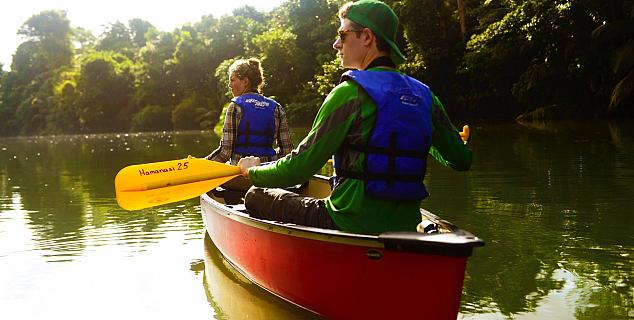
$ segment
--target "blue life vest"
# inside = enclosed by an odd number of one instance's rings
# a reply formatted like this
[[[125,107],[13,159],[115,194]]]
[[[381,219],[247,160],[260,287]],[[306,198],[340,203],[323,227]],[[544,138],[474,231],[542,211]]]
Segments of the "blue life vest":
[[[268,156],[274,156],[276,153],[273,148],[273,144],[275,133],[275,127],[274,114],[277,102],[262,95],[253,93],[247,93],[231,100],[241,107],[242,115],[238,128],[237,140],[234,143],[234,152],[246,156],[257,156],[261,157]]]
[[[430,89],[418,80],[396,72],[383,72],[354,70],[344,73],[342,80],[351,80],[359,84],[376,104],[376,117],[374,126],[366,145],[345,144],[344,148],[363,153],[365,157],[363,173],[342,168],[337,158],[342,155],[334,156],[335,171],[338,176],[365,180],[365,194],[380,198],[402,200],[421,200],[429,195],[423,183],[426,167],[427,156],[432,142],[432,95]]]

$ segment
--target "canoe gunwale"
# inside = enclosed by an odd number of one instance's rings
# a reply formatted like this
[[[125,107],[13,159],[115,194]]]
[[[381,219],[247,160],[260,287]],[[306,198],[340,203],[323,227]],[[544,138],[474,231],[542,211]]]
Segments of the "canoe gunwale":
[[[274,221],[258,219],[250,216],[246,213],[241,211],[245,205],[226,205],[217,201],[207,194],[202,194],[201,200],[213,207],[215,212],[237,222],[253,227],[271,232],[321,241],[369,247],[384,248],[383,244],[378,242],[378,236],[348,233],[337,230],[324,229]],[[203,206],[202,210],[205,210]]]
[[[232,205],[226,205],[216,200],[208,194],[202,194],[200,203],[205,203],[211,206],[217,214],[223,215],[227,218],[246,225],[271,232],[320,241],[373,248],[380,248],[392,251],[399,251],[440,255],[456,257],[466,257],[471,256],[473,248],[483,246],[485,242],[470,233],[451,225],[453,232],[430,234],[403,231],[399,232],[387,232],[377,235],[358,234],[328,229],[324,229],[293,224],[259,219],[249,216],[245,211],[244,204]],[[450,224],[425,210],[421,209],[421,214],[427,218],[445,224]],[[203,204],[202,211],[206,210]]]

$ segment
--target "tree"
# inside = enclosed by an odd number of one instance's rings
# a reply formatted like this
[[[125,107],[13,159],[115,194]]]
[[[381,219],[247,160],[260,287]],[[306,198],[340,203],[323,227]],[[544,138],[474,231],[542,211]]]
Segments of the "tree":
[[[591,33],[591,49],[593,60],[596,64],[596,72],[592,73],[591,86],[599,97],[599,101],[608,101],[608,112],[615,114],[634,114],[634,39],[634,3],[622,1],[601,3],[589,3],[588,6],[605,18],[605,23],[598,26]]]
[[[80,27],[72,28],[72,33],[71,40],[75,49],[75,54],[80,56],[90,51],[95,49],[96,43],[96,38],[90,31]]]
[[[329,92],[336,86],[340,79],[343,70],[340,65],[340,60],[337,56],[336,60],[328,61],[321,66],[321,70],[315,75],[315,79],[304,84],[292,102],[288,104],[286,109],[288,116],[288,122],[297,125],[310,125],[323,101]]]
[[[70,41],[71,30],[69,21],[66,17],[66,11],[62,11],[48,10],[32,16],[26,21],[18,31],[18,34],[24,36],[30,41],[37,44],[39,51],[43,55],[39,58],[44,60],[43,62],[47,70],[52,70],[64,66],[70,65],[73,53]]]
[[[96,48],[100,51],[111,51],[122,54],[131,59],[134,57],[134,45],[132,41],[131,33],[125,24],[118,21],[115,23],[111,23],[105,32],[101,35]]]
[[[580,0],[576,1],[559,0],[553,1],[537,0],[518,2],[502,2],[506,13],[497,21],[490,23],[468,42],[461,72],[469,77],[472,87],[468,100],[475,104],[482,105],[498,106],[498,108],[485,111],[485,113],[504,112],[508,115],[516,115],[527,111],[536,110],[544,114],[542,108],[547,108],[560,115],[565,114],[572,116],[592,116],[601,111],[596,106],[596,98],[587,84],[587,80],[591,75],[593,70],[589,47],[589,34],[599,23],[587,5],[593,1]],[[510,107],[502,108],[503,103]]]
[[[204,61],[204,65],[199,65],[199,72],[204,72],[204,78],[202,73],[195,73],[202,85],[202,90],[197,92],[210,99],[209,111],[205,116],[205,123],[210,122],[214,123],[219,118],[223,106],[228,99],[226,95],[227,91],[226,72],[229,66],[226,62],[245,55],[258,56],[253,40],[258,35],[265,31],[267,27],[262,23],[265,19],[263,14],[259,13],[251,7],[245,6],[234,11],[234,16],[224,16],[217,20],[210,16],[205,16],[201,22],[194,25],[199,42],[202,46],[196,45],[197,50],[202,50],[203,60],[198,59],[200,63]],[[191,62],[184,65],[192,65]],[[219,72],[220,68],[224,71]]]
[[[177,101],[181,101],[183,97],[190,96],[195,93],[210,95],[209,76],[212,70],[212,55],[211,51],[202,41],[198,36],[197,32],[193,28],[185,27],[177,33],[179,40],[171,59],[165,61],[165,65],[169,74],[174,80],[176,84],[175,91]],[[183,30],[187,28],[189,31]]]
[[[420,0],[411,0],[395,3],[395,8],[402,24],[405,38],[401,41],[406,42],[405,51],[408,58],[406,63],[402,68],[410,74],[428,84],[436,94],[444,98],[447,105],[455,105],[451,98],[457,82],[455,72],[460,62],[464,49],[459,19],[454,14],[456,9],[454,1]],[[421,13],[425,14],[421,20]]]
[[[156,29],[150,22],[140,19],[136,18],[132,19],[128,22],[129,29],[133,44],[138,48],[144,47],[148,39],[146,36],[151,29],[156,30]]]
[[[194,92],[193,95],[185,99],[173,109],[171,119],[174,129],[180,130],[203,129],[210,129],[209,108],[211,104],[210,99]]]
[[[134,78],[131,72],[132,62],[120,54],[102,53],[93,55],[82,65],[80,74],[77,83],[77,107],[79,115],[81,132],[95,133],[123,131],[128,131],[133,110],[132,101]]]
[[[335,56],[335,52],[332,47],[339,22],[336,15],[340,2],[329,0],[307,1],[309,0],[290,0],[285,2],[272,13],[273,17],[271,24],[284,30],[288,30],[297,36],[295,41],[297,46],[303,53],[307,55],[302,64],[305,66],[305,71],[298,76],[305,81],[309,81],[320,68],[323,63],[333,60]]]
[[[80,133],[79,118],[77,107],[77,98],[76,85],[74,82],[66,80],[59,84],[55,89],[54,104],[46,120],[46,126],[45,133],[53,134],[57,134],[61,133],[66,134]]]
[[[179,40],[177,36],[171,33],[160,33],[156,39],[149,42],[139,52],[139,61],[140,67],[136,77],[138,83],[135,94],[134,101],[137,106],[156,105],[166,106],[169,105],[176,105],[178,102],[175,91],[176,85],[176,79],[170,76],[166,61],[172,58]]]
[[[173,130],[171,119],[171,112],[170,108],[154,105],[148,105],[142,109],[139,113],[135,114],[132,120],[131,130],[135,132],[144,131],[152,131]]]
[[[465,41],[467,32],[466,27],[465,15],[466,15],[465,11],[465,7],[464,0],[457,0],[458,15],[460,24],[460,29],[463,41]]]
[[[244,5],[233,10],[232,13],[233,16],[240,17],[254,21],[262,25],[265,21],[265,15],[253,7],[252,6]]]
[[[70,27],[65,11],[51,11],[42,12],[32,16],[21,26],[17,33],[26,37],[26,41],[19,45],[14,55],[10,72],[4,77],[2,89],[2,109],[0,119],[1,134],[5,135],[26,134],[41,134],[46,126],[46,119],[53,103],[51,98],[53,94],[53,84],[58,76],[64,69],[71,65],[73,52],[70,42]]]
[[[310,124],[322,100],[328,92],[324,93],[317,89],[323,86],[332,88],[329,76],[323,77],[324,70],[335,70],[336,76],[332,83],[338,81],[342,70],[337,67],[331,69],[332,63],[337,63],[336,52],[332,47],[335,33],[339,22],[336,16],[339,2],[327,0],[312,1],[300,0],[291,0],[285,2],[279,7],[273,11],[269,31],[258,38],[267,73],[271,75],[271,79],[267,80],[270,84],[270,92],[276,95],[278,99],[286,105],[289,122],[296,124]],[[285,86],[278,85],[280,77]]]
[[[287,30],[283,30],[279,28],[275,28],[262,33],[252,40],[260,53],[262,60],[262,66],[265,72],[266,91],[268,95],[276,96],[283,105],[289,102],[290,98],[294,95],[302,84],[300,79],[302,62],[308,58],[296,47],[296,35]]]

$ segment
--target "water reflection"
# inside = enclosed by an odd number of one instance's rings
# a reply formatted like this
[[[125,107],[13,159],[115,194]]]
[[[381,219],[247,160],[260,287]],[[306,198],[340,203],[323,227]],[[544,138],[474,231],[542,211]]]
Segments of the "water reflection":
[[[518,127],[477,128],[474,137],[475,160],[472,170],[463,178],[458,177],[452,182],[458,187],[449,189],[450,182],[444,180],[443,168],[433,167],[429,170],[432,195],[427,207],[487,240],[487,246],[470,260],[463,299],[462,317],[475,319],[535,318],[580,319],[625,319],[634,317],[633,267],[634,222],[630,212],[634,178],[634,126],[614,124],[602,124],[549,126],[547,131]],[[565,295],[565,299],[552,299],[558,295]],[[572,279],[561,274],[575,275]],[[496,316],[485,317],[483,313]]]
[[[215,311],[215,319],[247,319],[262,320],[269,319],[273,320],[284,319],[323,319],[316,315],[274,296],[248,280],[227,263],[208,236],[205,236],[204,286],[208,301]]]
[[[129,164],[184,157],[190,154],[206,153],[211,136],[209,132],[192,133],[182,136],[172,133],[160,133],[122,134],[15,138],[0,140],[0,204],[2,211],[0,223],[5,224],[20,215],[21,224],[30,232],[30,250],[41,251],[44,258],[50,262],[71,261],[82,254],[87,247],[112,245],[129,246],[135,252],[141,251],[148,245],[166,237],[174,226],[174,216],[178,219],[179,228],[200,228],[201,218],[197,213],[191,222],[181,216],[187,203],[195,203],[195,200],[164,208],[156,208],[135,212],[127,212],[118,207],[114,198],[113,179],[119,169]],[[10,243],[15,237],[7,225],[0,225],[0,231],[5,230],[4,236]]]
[[[631,210],[634,193],[634,123],[563,124],[529,128],[517,126],[485,126],[472,128],[472,145],[475,155],[472,171],[459,174],[430,161],[427,182],[432,196],[423,203],[426,208],[486,240],[488,246],[476,250],[468,265],[460,319],[634,319],[634,220]],[[121,210],[114,200],[113,179],[119,169],[131,164],[207,155],[218,143],[218,137],[210,132],[159,132],[142,134],[117,134],[0,139],[0,262],[3,271],[0,275],[0,301],[2,305],[16,297],[38,296],[39,287],[29,285],[41,274],[72,264],[78,269],[106,273],[110,267],[100,265],[114,256],[134,259],[136,265],[154,249],[153,259],[177,263],[176,257],[191,244],[200,244],[203,227],[196,199],[135,212]],[[277,308],[278,316],[297,317],[296,308],[236,279],[224,269],[209,263],[211,256],[207,253],[204,275],[207,297],[213,309],[200,311],[197,317],[236,318],[242,317],[234,304],[241,304],[257,319],[256,309]],[[129,279],[144,278],[148,268],[161,273],[165,279],[177,278],[180,267],[167,270],[157,264],[126,275]],[[123,299],[144,295],[161,299],[160,294],[140,286],[140,291],[116,289]],[[64,305],[63,298],[50,294],[51,303]],[[203,255],[198,251],[184,259],[185,263]],[[191,290],[183,294],[190,299],[201,291]],[[303,136],[305,130],[294,133],[295,143]],[[30,272],[22,266],[37,266],[37,272]],[[61,276],[60,282],[74,282]]]

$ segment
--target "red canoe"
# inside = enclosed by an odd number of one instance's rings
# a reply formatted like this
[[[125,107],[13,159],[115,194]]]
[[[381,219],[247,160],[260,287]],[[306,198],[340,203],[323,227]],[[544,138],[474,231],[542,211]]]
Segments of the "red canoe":
[[[472,253],[473,248],[485,245],[482,240],[422,209],[422,220],[418,232],[387,232],[377,236],[348,233],[257,219],[250,217],[240,202],[240,192],[219,188],[201,196],[201,207],[207,231],[212,241],[230,264],[247,278],[268,291],[290,302],[330,319],[456,319],[459,309],[467,259]],[[317,197],[325,197],[330,191],[326,177],[316,176],[302,189],[301,193]],[[435,233],[423,233],[423,229],[430,231]]]

